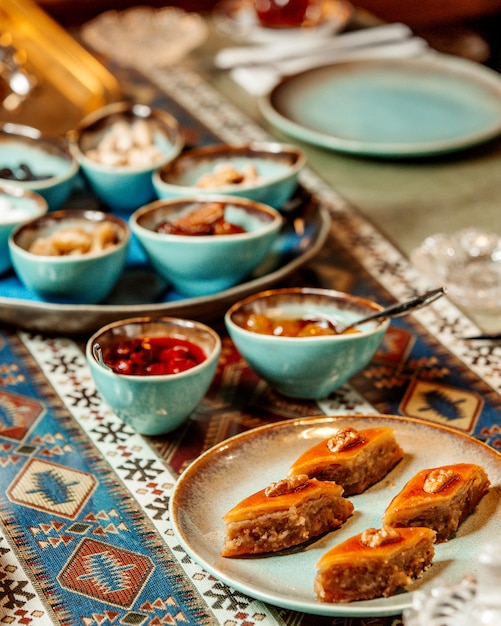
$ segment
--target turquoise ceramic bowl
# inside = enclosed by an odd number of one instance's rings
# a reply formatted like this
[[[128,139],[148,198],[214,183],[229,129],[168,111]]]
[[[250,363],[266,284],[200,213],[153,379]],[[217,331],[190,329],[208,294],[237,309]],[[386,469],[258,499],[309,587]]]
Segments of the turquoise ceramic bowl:
[[[131,230],[140,243],[154,269],[181,294],[194,297],[217,293],[231,287],[246,278],[265,258],[271,250],[283,223],[283,217],[274,208],[244,198],[218,195],[168,200],[158,200],[140,209],[131,216],[129,222]],[[214,203],[223,204],[225,221],[245,228],[245,233],[226,235],[185,235],[167,234],[156,232],[157,227],[164,222],[173,220]]]
[[[194,149],[181,154],[174,160],[158,169],[153,176],[153,184],[159,198],[175,198],[193,196],[204,194],[222,194],[245,197],[280,209],[292,195],[297,187],[299,174],[305,165],[306,159],[305,154],[299,147],[276,143],[254,143],[246,145],[235,145],[221,144]]]
[[[68,144],[64,139],[43,134],[38,129],[23,125],[7,123],[0,125],[0,155],[1,171],[0,182],[18,186],[22,189],[36,192],[45,199],[51,211],[59,209],[65,204],[73,190],[79,167],[76,160],[70,152]]]
[[[19,278],[27,288],[37,294],[40,299],[50,302],[70,304],[96,304],[102,302],[111,291],[124,269],[130,234],[127,223],[119,217],[99,211],[83,210],[60,210],[27,222],[14,230],[9,239],[9,248],[13,267]],[[70,229],[74,234],[79,229],[92,234],[98,225],[107,222],[115,232],[116,243],[104,249],[92,251],[84,254],[64,254],[56,256],[35,253],[28,251],[35,240],[51,238],[62,229]],[[69,242],[80,237],[65,235],[64,241]]]
[[[40,195],[13,185],[0,185],[0,275],[4,273],[11,268],[11,262],[8,241],[11,234],[16,228],[22,224],[45,214],[48,209],[47,201]]]
[[[209,327],[199,322],[176,318],[162,317],[157,319],[151,318],[132,318],[112,323],[100,329],[88,341],[86,347],[86,357],[97,389],[104,401],[119,418],[138,432],[147,435],[159,435],[176,429],[188,418],[203,398],[210,386],[215,374],[221,349],[221,340],[217,333]],[[117,374],[105,365],[98,357],[94,346],[98,345],[104,355],[110,345],[129,339],[166,336],[190,341],[200,347],[205,353],[207,359],[194,367],[181,373],[174,374],[139,376]]]
[[[272,387],[285,396],[308,399],[318,399],[325,398],[368,364],[382,341],[389,322],[369,322],[359,328],[361,332],[323,336],[303,337],[289,337],[261,334],[245,329],[242,325],[249,314],[259,314],[271,318],[293,319],[308,318],[317,315],[327,315],[341,323],[352,321],[372,312],[380,310],[380,306],[367,300],[336,291],[310,288],[290,288],[261,292],[234,304],[225,314],[225,323],[230,336],[238,350],[254,371]]]
[[[120,102],[107,105],[85,117],[75,129],[69,132],[70,146],[92,191],[104,203],[113,210],[130,212],[155,199],[156,195],[152,181],[153,172],[159,167],[167,163],[179,154],[183,146],[184,140],[177,120],[167,113],[145,105]]]

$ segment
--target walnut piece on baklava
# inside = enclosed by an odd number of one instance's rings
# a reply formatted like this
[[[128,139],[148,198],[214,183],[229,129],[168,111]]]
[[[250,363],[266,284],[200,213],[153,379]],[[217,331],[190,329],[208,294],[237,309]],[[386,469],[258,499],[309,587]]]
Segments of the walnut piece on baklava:
[[[383,516],[383,523],[395,527],[425,526],[434,529],[437,534],[437,542],[446,541],[474,509],[491,484],[483,468],[475,464],[459,463],[420,471],[406,483],[400,492],[392,499]]]
[[[370,528],[335,546],[321,557],[317,564],[317,571],[314,582],[314,589],[318,600],[323,602],[342,603],[372,599],[391,596],[400,589],[410,584],[430,566],[434,555],[435,532],[428,528],[393,528],[384,526],[380,529]]]
[[[275,552],[298,545],[342,525],[351,514],[354,508],[352,503],[343,497],[343,487],[333,483],[310,479],[305,474],[281,480],[247,497],[224,515],[225,531],[224,544],[221,553],[223,557],[230,557]]]
[[[288,475],[305,474],[312,478],[336,482],[344,488],[344,495],[348,496],[362,493],[370,486],[381,480],[403,457],[403,451],[396,440],[393,429],[388,427],[371,428],[362,430],[357,430],[351,427],[345,427],[340,429],[329,438],[308,449],[297,459],[289,470]]]

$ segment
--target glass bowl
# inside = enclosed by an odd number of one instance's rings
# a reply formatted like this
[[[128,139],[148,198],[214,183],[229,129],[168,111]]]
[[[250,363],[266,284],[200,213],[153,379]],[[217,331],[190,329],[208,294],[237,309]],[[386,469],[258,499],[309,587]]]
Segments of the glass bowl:
[[[469,308],[480,309],[492,309],[501,307],[501,236],[495,233],[472,228],[461,230],[452,234],[437,233],[428,237],[410,254],[412,263],[435,284],[446,286],[448,296],[458,304]]]

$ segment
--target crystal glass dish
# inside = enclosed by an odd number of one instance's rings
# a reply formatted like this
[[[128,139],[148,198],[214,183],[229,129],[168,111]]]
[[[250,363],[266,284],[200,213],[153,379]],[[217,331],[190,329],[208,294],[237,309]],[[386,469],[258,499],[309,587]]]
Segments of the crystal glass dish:
[[[102,13],[82,26],[82,36],[85,42],[95,50],[115,60],[136,67],[144,65],[151,67],[167,66],[175,64],[182,60],[188,53],[202,44],[208,35],[208,27],[202,16],[194,12],[187,12],[180,8],[174,7],[154,8],[146,6],[137,6],[120,11],[112,10]]]
[[[464,229],[452,234],[435,234],[428,237],[411,253],[411,260],[433,283],[446,286],[448,296],[462,306],[477,309],[492,309],[501,307],[501,235],[472,228]]]

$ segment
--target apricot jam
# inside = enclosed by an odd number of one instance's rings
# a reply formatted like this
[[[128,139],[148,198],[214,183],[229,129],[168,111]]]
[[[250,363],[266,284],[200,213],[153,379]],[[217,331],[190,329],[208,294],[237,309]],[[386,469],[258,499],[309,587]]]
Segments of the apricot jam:
[[[177,374],[190,369],[203,362],[206,358],[205,352],[196,344],[187,340],[173,337],[159,336],[123,340],[107,348],[103,354],[104,362],[117,374],[140,376],[157,375],[168,375]]]
[[[307,337],[344,334],[337,331],[333,324],[329,322],[321,322],[315,319],[301,318],[272,318],[260,313],[253,313],[249,314],[243,314],[235,318],[235,322],[240,326],[246,330],[260,334],[288,337]],[[359,332],[358,329],[347,329],[346,334]]]
[[[320,335],[330,335],[337,334],[334,328],[328,326],[324,326],[312,320],[304,319],[271,318],[261,314],[250,314],[241,319],[236,320],[238,324],[247,330],[260,334],[289,337],[302,337]]]

